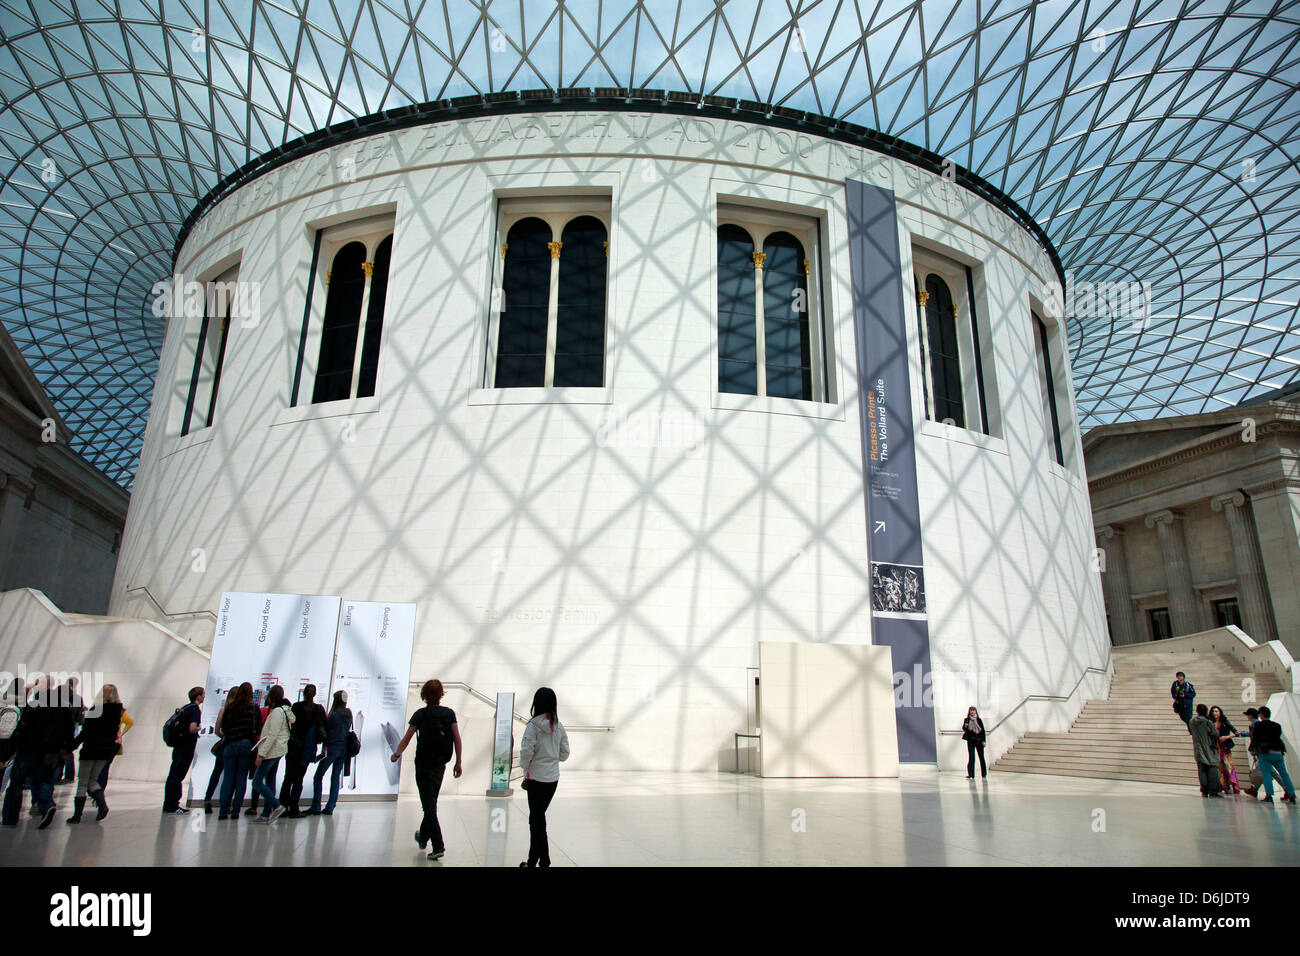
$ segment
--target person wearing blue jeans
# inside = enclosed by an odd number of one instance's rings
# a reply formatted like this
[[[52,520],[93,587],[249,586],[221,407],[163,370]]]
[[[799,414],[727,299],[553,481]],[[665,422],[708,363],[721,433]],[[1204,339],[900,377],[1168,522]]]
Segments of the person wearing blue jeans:
[[[257,819],[266,820],[280,805],[276,796],[276,780],[278,768],[281,758],[277,757],[269,759],[262,758],[257,765],[251,783],[252,789],[262,797],[264,801],[261,816]]]
[[[270,689],[267,695],[267,717],[260,736],[254,749],[254,760],[256,767],[253,783],[254,791],[265,799],[262,816],[254,818],[253,822],[273,824],[285,811],[285,807],[277,800],[274,785],[275,774],[281,758],[287,753],[294,717],[289,705],[284,699],[283,688],[277,684]]]
[[[231,817],[238,818],[241,809],[248,779],[248,771],[252,758],[252,741],[247,739],[228,742],[223,749],[223,771],[218,820],[223,821]]]
[[[1285,764],[1286,745],[1282,740],[1282,730],[1280,725],[1271,720],[1271,710],[1266,706],[1260,706],[1259,711],[1259,720],[1251,729],[1252,744],[1255,748],[1263,776],[1263,782],[1266,792],[1263,802],[1273,803],[1274,783],[1273,776],[1275,772],[1282,784],[1284,791],[1282,802],[1296,803],[1296,792]]]
[[[223,774],[221,780],[221,794],[219,806],[219,821],[239,817],[252,757],[252,747],[261,729],[261,715],[254,703],[252,684],[245,682],[229,692],[227,699],[218,716],[214,730],[223,740],[222,752]]]
[[[326,740],[324,746],[324,754],[315,773],[313,799],[309,813],[314,814],[332,815],[339,796],[342,775],[347,759],[347,739],[353,725],[352,713],[347,707],[347,693],[340,689],[335,693],[332,705],[326,721]],[[325,809],[321,809],[324,775],[332,768],[330,797]]]

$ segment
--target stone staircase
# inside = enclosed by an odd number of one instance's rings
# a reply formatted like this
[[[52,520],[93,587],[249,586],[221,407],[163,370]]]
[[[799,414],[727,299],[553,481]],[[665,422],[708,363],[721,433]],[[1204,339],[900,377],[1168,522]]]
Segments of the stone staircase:
[[[993,770],[1198,786],[1192,744],[1185,726],[1172,709],[1169,687],[1177,671],[1184,671],[1197,690],[1196,703],[1221,707],[1236,729],[1243,729],[1248,721],[1241,711],[1267,702],[1270,695],[1283,689],[1274,675],[1254,673],[1227,655],[1162,649],[1159,641],[1113,649],[1114,673],[1108,699],[1088,701],[1067,733],[1028,733],[994,764]],[[1242,787],[1248,786],[1249,760],[1245,751],[1246,741],[1240,740],[1233,754]],[[1255,680],[1253,699],[1243,702],[1247,677]]]

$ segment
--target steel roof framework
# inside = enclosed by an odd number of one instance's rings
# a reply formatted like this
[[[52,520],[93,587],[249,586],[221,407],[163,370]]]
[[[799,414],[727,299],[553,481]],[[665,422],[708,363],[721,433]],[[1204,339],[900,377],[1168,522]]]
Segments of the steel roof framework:
[[[113,479],[129,488],[139,454],[161,345],[162,321],[151,314],[149,290],[170,273],[171,252],[182,224],[201,198],[242,165],[301,136],[382,111],[462,96],[538,88],[647,88],[760,102],[869,127],[947,157],[1000,189],[1042,224],[1077,282],[1149,281],[1154,307],[1140,329],[1106,315],[1069,314],[1075,384],[1082,425],[1218,409],[1293,381],[1300,371],[1300,180],[1296,159],[1300,111],[1300,3],[1051,0],[1045,3],[938,0],[868,4],[855,0],[616,0],[403,2],[146,0],[0,1],[0,314],[73,432],[73,446]]]

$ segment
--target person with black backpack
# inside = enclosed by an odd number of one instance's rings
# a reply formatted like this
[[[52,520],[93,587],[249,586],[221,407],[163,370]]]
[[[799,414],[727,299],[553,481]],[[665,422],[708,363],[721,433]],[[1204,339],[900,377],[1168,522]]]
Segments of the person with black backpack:
[[[349,742],[356,739],[352,733],[353,715],[347,705],[347,692],[339,689],[335,693],[326,722],[326,737],[323,757],[314,775],[314,796],[309,814],[332,815],[339,796],[342,773],[348,757],[356,755],[349,750]],[[322,811],[323,788],[325,773],[332,768],[330,798]]]
[[[440,680],[427,680],[422,687],[419,695],[426,705],[410,717],[408,730],[391,756],[392,762],[399,762],[413,735],[419,734],[415,759],[416,783],[423,811],[421,826],[415,833],[415,839],[421,850],[431,843],[427,859],[438,860],[446,853],[437,813],[437,801],[447,765],[455,751],[454,778],[462,775],[462,743],[454,711],[439,704],[445,692]]]
[[[164,725],[164,743],[172,748],[172,758],[164,790],[163,814],[182,815],[189,812],[181,803],[182,784],[193,762],[202,720],[201,706],[205,698],[205,689],[201,686],[194,686],[188,692],[189,703],[175,712]]]
[[[306,767],[317,760],[317,744],[325,742],[326,730],[326,715],[323,707],[315,702],[316,686],[308,683],[302,690],[302,699],[292,705],[294,721],[285,762],[285,776],[279,800],[286,808],[286,817],[295,818],[305,816],[300,807]]]

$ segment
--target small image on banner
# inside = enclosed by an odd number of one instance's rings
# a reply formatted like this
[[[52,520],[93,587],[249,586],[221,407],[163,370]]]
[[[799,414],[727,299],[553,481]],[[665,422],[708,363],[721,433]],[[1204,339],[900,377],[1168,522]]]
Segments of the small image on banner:
[[[907,613],[924,614],[926,609],[923,568],[918,566],[871,562],[872,592],[872,610],[878,612]]]

